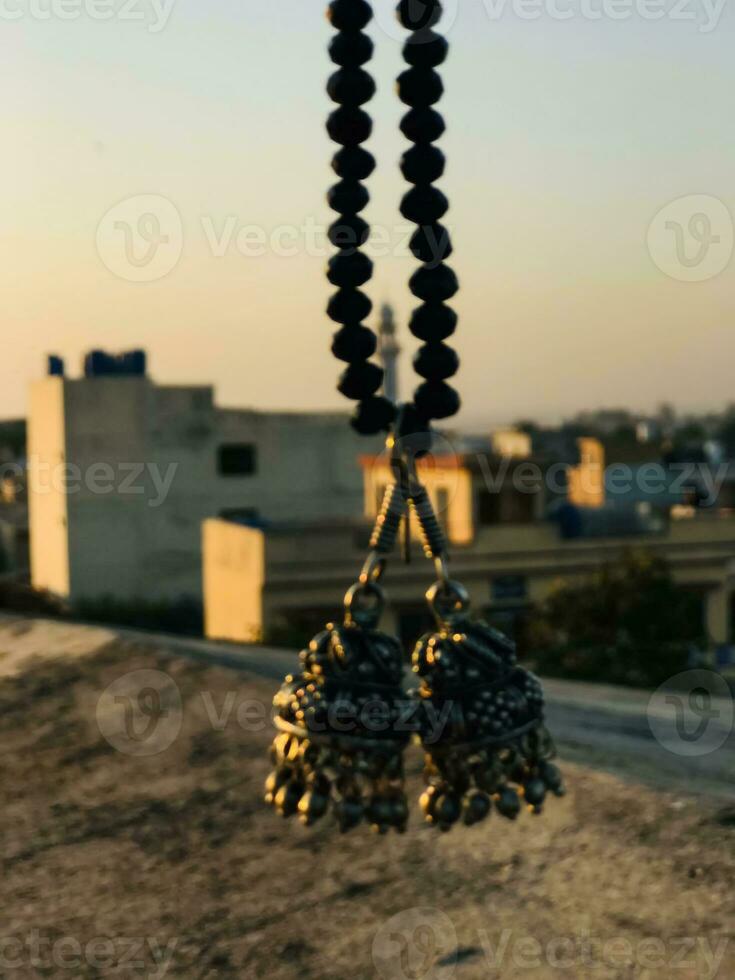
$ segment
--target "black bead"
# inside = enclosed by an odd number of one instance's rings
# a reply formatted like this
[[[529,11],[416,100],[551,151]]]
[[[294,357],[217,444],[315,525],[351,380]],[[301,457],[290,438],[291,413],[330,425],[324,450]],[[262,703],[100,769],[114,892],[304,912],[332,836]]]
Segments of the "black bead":
[[[424,344],[416,353],[413,363],[417,374],[427,380],[442,381],[456,374],[459,367],[459,359],[455,351],[443,343]]]
[[[407,220],[419,225],[433,224],[440,220],[448,210],[449,202],[443,193],[435,187],[420,185],[409,191],[404,197],[401,203],[401,214]]]
[[[422,416],[429,419],[441,419],[449,417],[457,413],[461,403],[458,393],[443,381],[425,381],[415,390],[414,399],[417,409]]]
[[[301,822],[306,826],[311,826],[325,815],[329,807],[329,797],[320,793],[316,789],[311,789],[306,792],[300,801],[299,808]]]
[[[435,26],[441,18],[443,11],[439,0],[400,0],[397,10],[398,19],[402,26],[412,31],[417,31]]]
[[[353,106],[360,106],[368,102],[375,95],[376,87],[373,77],[361,68],[342,68],[336,72],[332,74],[327,83],[327,93],[334,102],[344,105]]]
[[[374,50],[374,45],[370,37],[366,34],[358,32],[340,32],[333,37],[329,46],[329,53],[333,62],[343,67],[359,67],[371,60]]]
[[[357,215],[344,215],[338,219],[329,227],[328,236],[331,244],[342,251],[354,250],[366,242],[370,234],[370,228],[366,221]]]
[[[328,302],[327,314],[334,321],[340,323],[351,323],[358,324],[367,318],[372,310],[372,303],[367,295],[357,290],[347,289],[341,289],[333,295]]]
[[[487,818],[491,810],[491,802],[489,796],[481,792],[474,792],[464,800],[463,811],[465,825],[471,826],[482,821]]]
[[[540,767],[540,774],[546,785],[549,789],[557,795],[563,795],[564,787],[563,779],[560,771],[556,765],[547,761],[543,761]]]
[[[411,278],[409,284],[412,293],[423,301],[436,303],[446,301],[456,294],[459,288],[459,284],[455,273],[451,268],[443,264],[434,267],[424,266],[417,270]]]
[[[339,827],[341,833],[346,833],[361,823],[364,815],[364,809],[362,805],[358,800],[345,799],[335,802],[334,811]]]
[[[500,792],[496,804],[496,808],[501,815],[509,819],[516,819],[521,810],[521,804],[518,796],[516,792],[508,787],[504,787]]]
[[[425,418],[419,415],[413,403],[406,403],[400,406],[396,423],[396,438],[402,442],[406,442],[411,450],[417,458],[427,453],[431,447],[431,433]]]
[[[443,36],[428,29],[415,32],[408,38],[403,51],[404,59],[409,65],[426,68],[434,68],[445,62],[449,48],[449,44]]]
[[[446,128],[443,118],[437,111],[431,108],[413,108],[403,118],[400,125],[402,133],[411,141],[417,143],[429,143],[434,142],[442,136]]]
[[[291,816],[297,812],[300,799],[304,791],[304,786],[295,782],[289,782],[281,787],[278,791],[274,800],[276,807],[281,814],[285,817]]]
[[[527,803],[532,806],[541,806],[544,802],[546,795],[546,787],[542,779],[537,778],[533,778],[524,786],[524,796]]]
[[[398,77],[397,88],[400,99],[406,104],[415,108],[422,108],[431,106],[440,100],[444,92],[444,87],[440,76],[433,69],[427,68],[411,67],[405,71]]]
[[[328,8],[327,15],[333,26],[339,31],[358,31],[365,27],[371,20],[373,15],[371,5],[365,0],[332,0]]]
[[[371,278],[373,270],[373,264],[369,257],[360,251],[351,251],[333,256],[329,259],[327,277],[331,284],[338,287],[348,287],[355,288],[361,286]]]
[[[366,187],[358,181],[350,180],[343,180],[329,188],[327,199],[331,208],[342,215],[355,215],[365,208],[369,200],[369,193]]]
[[[334,142],[347,146],[355,146],[364,142],[370,137],[372,130],[372,121],[369,115],[361,109],[356,107],[340,107],[330,114],[327,123],[327,131]]]
[[[444,340],[453,334],[457,326],[458,318],[456,312],[449,307],[442,304],[424,304],[413,312],[409,325],[410,332],[419,339],[427,342]]]
[[[361,400],[373,395],[381,386],[383,381],[383,370],[378,365],[368,361],[350,364],[339,379],[338,390],[348,399]]]
[[[440,224],[421,225],[413,235],[409,243],[410,250],[414,256],[432,268],[450,256],[453,250],[448,230]]]
[[[352,427],[359,433],[363,435],[372,435],[389,430],[396,416],[396,407],[387,398],[380,396],[372,396],[360,402],[351,421]]]
[[[332,162],[332,167],[339,177],[360,180],[366,180],[374,171],[376,164],[375,158],[366,150],[359,146],[345,146],[334,155]]]
[[[377,346],[377,339],[373,331],[363,325],[351,324],[342,328],[333,335],[332,352],[337,359],[350,363],[366,361],[375,353]]]
[[[434,817],[440,828],[448,828],[459,820],[461,813],[461,804],[457,798],[444,793],[437,800],[434,809]]]
[[[430,144],[416,144],[405,152],[401,160],[401,169],[406,180],[413,184],[432,183],[439,179],[443,175],[445,167],[445,157],[441,150]]]

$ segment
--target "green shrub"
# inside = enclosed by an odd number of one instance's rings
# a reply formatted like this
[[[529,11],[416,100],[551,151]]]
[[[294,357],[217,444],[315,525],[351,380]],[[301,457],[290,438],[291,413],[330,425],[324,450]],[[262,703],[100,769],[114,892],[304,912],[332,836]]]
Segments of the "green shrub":
[[[674,581],[667,563],[642,551],[630,551],[618,562],[603,566],[597,574],[582,582],[562,582],[542,606],[528,620],[523,646],[539,671],[548,675],[639,686],[657,685],[688,666],[691,651],[704,643],[702,597],[682,589]]]
[[[204,628],[202,604],[195,600],[186,598],[170,601],[155,601],[140,599],[125,601],[118,600],[111,597],[105,597],[100,599],[80,601],[74,605],[74,616],[90,621],[145,630],[202,637]]]

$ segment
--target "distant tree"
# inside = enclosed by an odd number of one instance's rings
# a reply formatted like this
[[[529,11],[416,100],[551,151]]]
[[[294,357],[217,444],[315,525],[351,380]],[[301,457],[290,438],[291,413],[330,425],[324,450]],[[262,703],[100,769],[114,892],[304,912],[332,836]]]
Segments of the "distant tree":
[[[619,426],[612,432],[608,438],[609,441],[622,445],[628,445],[635,446],[638,442],[638,437],[636,427],[630,424],[624,424]]]
[[[597,574],[582,582],[563,582],[528,621],[523,645],[542,673],[634,685],[656,685],[672,675],[686,668],[691,650],[703,641],[702,599],[677,586],[666,563],[644,551],[630,551],[618,562],[603,566]]]
[[[674,440],[675,445],[691,446],[705,442],[707,438],[706,428],[699,422],[692,419],[675,429]]]
[[[730,406],[728,410],[724,415],[716,434],[716,438],[721,442],[725,450],[726,455],[731,458],[735,458],[735,406]]]
[[[659,423],[661,427],[663,436],[670,436],[673,432],[676,426],[677,414],[675,407],[669,403],[664,402],[659,405],[657,413]]]

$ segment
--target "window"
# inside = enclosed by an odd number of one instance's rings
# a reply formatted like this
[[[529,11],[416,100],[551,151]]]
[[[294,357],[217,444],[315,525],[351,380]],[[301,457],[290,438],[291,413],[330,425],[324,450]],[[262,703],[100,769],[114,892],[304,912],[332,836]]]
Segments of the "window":
[[[257,468],[257,448],[251,444],[227,444],[219,447],[218,454],[218,471],[220,475],[230,477],[255,475]]]
[[[449,531],[449,518],[450,500],[448,488],[441,487],[436,490],[436,514],[439,522],[445,533],[448,537]]]
[[[481,490],[478,495],[478,519],[481,526],[492,526],[500,523],[500,498],[498,493],[487,490]]]
[[[537,497],[535,493],[523,493],[512,487],[502,487],[499,492],[482,489],[478,494],[477,503],[478,521],[481,526],[491,526],[501,524],[522,524],[534,522],[535,516],[535,509]]]

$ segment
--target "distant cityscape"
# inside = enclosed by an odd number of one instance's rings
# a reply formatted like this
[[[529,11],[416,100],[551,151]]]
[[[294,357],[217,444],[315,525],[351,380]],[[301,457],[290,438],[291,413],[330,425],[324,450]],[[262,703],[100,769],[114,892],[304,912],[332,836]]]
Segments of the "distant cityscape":
[[[161,386],[151,378],[144,351],[114,356],[98,350],[85,357],[81,377],[69,377],[60,357],[49,357],[46,377],[31,384],[29,419],[0,422],[0,566],[2,579],[89,616],[126,620],[139,606],[188,610],[184,622],[213,638],[248,642],[302,636],[334,614],[335,591],[359,569],[372,523],[391,475],[380,439],[359,439],[342,413],[274,412],[218,407],[212,386]],[[735,585],[735,403],[714,414],[680,414],[669,404],[647,415],[621,408],[583,411],[556,427],[521,418],[513,427],[478,433],[439,431],[431,461],[422,463],[422,475],[451,542],[458,571],[479,598],[482,612],[511,632],[519,615],[545,599],[560,578],[579,579],[638,545],[667,560],[678,583],[701,596],[705,631],[719,658],[731,658]],[[416,599],[430,571],[419,561],[393,568],[390,589],[394,630],[408,639],[422,627],[426,614]],[[400,352],[392,310],[382,308],[380,352],[386,372],[386,390],[398,396]]]

